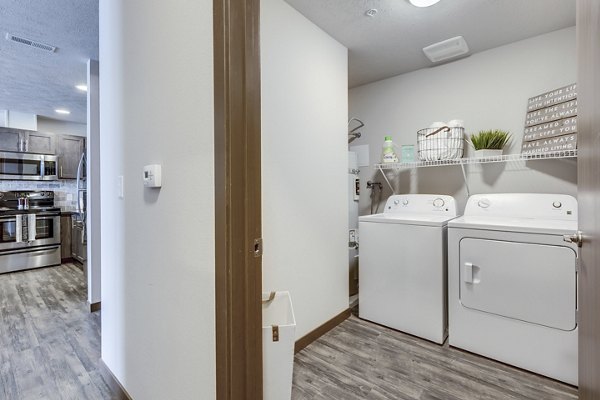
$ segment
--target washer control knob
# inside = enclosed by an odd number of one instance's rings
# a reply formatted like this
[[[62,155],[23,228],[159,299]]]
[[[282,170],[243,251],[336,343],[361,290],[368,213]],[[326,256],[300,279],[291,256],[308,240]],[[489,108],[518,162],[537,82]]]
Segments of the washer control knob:
[[[484,198],[484,199],[479,200],[478,205],[481,208],[485,208],[483,209],[490,207],[491,204],[489,200]]]
[[[404,206],[408,205],[409,201],[406,199],[405,198],[402,202],[402,203]]]
[[[398,205],[399,204],[399,200],[394,200],[393,204],[394,202],[394,205]]]
[[[434,207],[439,208],[443,207],[445,204],[444,200],[441,198],[436,198],[433,202]]]
[[[561,208],[562,207],[562,203],[558,201],[554,201],[556,202],[553,202],[553,207],[559,209],[557,208]]]

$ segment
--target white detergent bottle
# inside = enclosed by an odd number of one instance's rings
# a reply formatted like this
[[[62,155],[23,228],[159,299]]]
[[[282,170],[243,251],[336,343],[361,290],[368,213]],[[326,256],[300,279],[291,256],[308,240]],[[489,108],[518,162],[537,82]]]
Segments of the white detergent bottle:
[[[382,162],[385,163],[397,163],[400,161],[399,160],[394,148],[394,144],[392,140],[391,136],[385,136],[385,140],[383,145],[382,158]]]

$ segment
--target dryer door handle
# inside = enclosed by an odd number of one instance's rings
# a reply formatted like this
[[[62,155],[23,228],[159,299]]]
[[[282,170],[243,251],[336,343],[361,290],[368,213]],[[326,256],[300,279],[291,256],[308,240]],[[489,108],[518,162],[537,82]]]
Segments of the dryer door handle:
[[[481,268],[478,266],[470,262],[466,262],[463,266],[462,276],[465,283],[472,284],[479,284],[481,281]]]
[[[477,283],[475,282],[474,281],[474,270],[478,267],[476,267],[470,262],[466,262],[463,267],[463,281],[470,284]]]

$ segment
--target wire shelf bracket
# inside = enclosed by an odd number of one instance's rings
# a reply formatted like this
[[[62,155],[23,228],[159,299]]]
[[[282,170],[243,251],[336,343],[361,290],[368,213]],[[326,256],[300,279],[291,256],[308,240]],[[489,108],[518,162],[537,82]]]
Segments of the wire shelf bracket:
[[[382,164],[378,164],[378,169],[384,178],[385,181],[392,192],[393,195],[396,195],[396,192],[394,188],[391,184],[382,167]]]

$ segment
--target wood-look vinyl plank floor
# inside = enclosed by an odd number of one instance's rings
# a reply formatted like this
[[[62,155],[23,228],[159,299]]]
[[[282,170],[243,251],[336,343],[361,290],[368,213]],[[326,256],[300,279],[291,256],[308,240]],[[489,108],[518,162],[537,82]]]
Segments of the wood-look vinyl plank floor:
[[[348,400],[358,399],[375,400],[559,400],[573,400],[578,398],[576,388],[472,354],[451,348],[446,344],[442,346],[362,320],[353,315],[347,320],[296,355],[294,367],[293,400],[318,400],[325,399]]]
[[[352,317],[295,356],[293,400],[324,399],[349,400],[516,400],[577,400],[577,390],[572,387],[468,353],[435,344]],[[100,347],[100,313],[89,313],[86,301],[86,286],[82,271],[72,263],[59,266],[0,275],[0,399],[12,400],[49,399],[103,400],[115,398],[99,371]]]
[[[63,265],[0,275],[0,400],[99,400],[116,399],[99,371],[100,349],[100,312],[90,313],[87,303],[87,291],[83,273],[79,267],[73,264]]]

